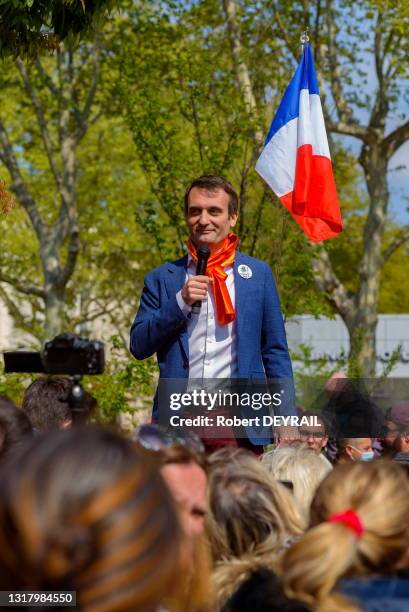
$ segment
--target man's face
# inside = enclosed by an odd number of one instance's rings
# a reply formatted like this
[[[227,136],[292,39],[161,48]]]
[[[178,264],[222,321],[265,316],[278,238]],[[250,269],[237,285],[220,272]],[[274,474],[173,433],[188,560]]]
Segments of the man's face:
[[[398,437],[396,443],[398,453],[399,452],[409,453],[409,428],[408,428]]]
[[[192,537],[202,534],[204,530],[204,520],[207,508],[206,495],[207,477],[203,469],[194,462],[184,464],[167,464],[161,470],[162,475],[173,496],[179,509],[182,526],[187,536]]]
[[[326,436],[324,424],[321,423],[317,426],[310,427],[308,426],[304,426],[299,430],[302,441],[312,450],[317,454],[320,454],[321,450],[325,447],[328,441],[328,437]]]
[[[186,221],[190,237],[196,246],[207,244],[214,251],[218,248],[229,233],[231,228],[235,226],[237,219],[237,214],[229,215],[228,207],[229,201],[229,195],[222,189],[218,189],[214,191],[194,187],[189,194]]]
[[[360,438],[354,440],[353,444],[348,444],[346,447],[346,453],[350,458],[352,460],[356,461],[360,460],[363,453],[370,451],[372,451],[372,442],[371,438]]]
[[[380,440],[381,444],[385,451],[391,453],[396,452],[397,448],[399,434],[401,430],[400,426],[392,421],[386,420],[384,424],[384,436]]]

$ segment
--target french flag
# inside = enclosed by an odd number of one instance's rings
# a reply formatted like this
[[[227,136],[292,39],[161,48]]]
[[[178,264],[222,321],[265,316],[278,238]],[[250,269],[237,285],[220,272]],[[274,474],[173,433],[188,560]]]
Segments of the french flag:
[[[309,44],[305,42],[302,59],[286,91],[272,123],[262,152],[256,164],[256,170],[273,190],[309,238],[316,243],[338,235],[342,230],[342,222],[325,128],[312,52]]]

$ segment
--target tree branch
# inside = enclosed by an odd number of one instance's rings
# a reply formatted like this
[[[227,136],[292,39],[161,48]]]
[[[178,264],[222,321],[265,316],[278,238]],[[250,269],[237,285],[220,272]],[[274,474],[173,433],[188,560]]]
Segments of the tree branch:
[[[12,286],[16,290],[20,293],[27,295],[31,295],[39,297],[45,300],[45,291],[39,287],[35,285],[28,283],[22,282],[6,274],[0,273],[0,281],[8,284]]]
[[[86,101],[82,111],[79,116],[76,137],[77,144],[82,139],[86,132],[88,127],[88,122],[92,106],[94,101],[100,78],[100,49],[97,45],[94,47],[95,51],[93,57],[93,67],[92,78]]]
[[[40,244],[43,240],[44,234],[44,226],[36,204],[34,200],[29,192],[21,174],[14,152],[3,123],[0,118],[0,143],[1,147],[0,154],[0,159],[7,168],[10,174],[12,181],[11,189],[13,190],[20,202],[27,212]]]
[[[330,301],[341,316],[345,321],[350,320],[355,310],[355,306],[354,299],[348,293],[345,287],[334,272],[328,253],[322,245],[312,245],[314,256],[312,260],[312,267],[317,286],[322,291],[326,292]]]
[[[394,239],[388,246],[384,251],[382,257],[383,263],[385,263],[404,243],[409,240],[409,225],[401,229],[400,231]]]
[[[34,90],[24,63],[19,57],[15,62],[23,81],[24,87],[31,100],[37,119],[42,139],[51,171],[57,186],[60,190],[61,186],[61,177],[55,160],[52,142],[47,126],[47,124],[42,106]]]
[[[104,315],[111,317],[112,313],[116,310],[117,306],[116,305],[111,308],[108,308],[104,306],[101,306],[101,309],[89,314],[84,316],[80,319],[74,319],[73,322],[74,326],[76,326],[94,321]]]
[[[384,139],[382,143],[383,152],[389,159],[409,138],[409,120],[397,128],[387,136]]]
[[[381,11],[378,11],[377,22],[375,26],[374,49],[375,62],[375,66],[377,77],[379,82],[380,88],[383,88],[383,81],[384,77],[383,72],[383,68],[384,56],[381,52],[382,42],[382,15]]]
[[[59,93],[58,89],[52,80],[52,78],[47,74],[42,65],[39,57],[37,57],[34,63],[37,69],[37,71],[41,79],[46,85],[52,94],[53,96],[58,97]]]
[[[386,117],[388,113],[389,107],[388,98],[385,89],[385,76],[383,71],[385,58],[385,49],[383,47],[382,27],[384,16],[382,12],[378,11],[377,21],[375,26],[374,45],[374,49],[375,67],[379,86],[376,93],[376,98],[372,110],[369,122],[369,126],[375,129],[379,132],[384,133]]]
[[[237,0],[223,0],[223,4],[231,47],[233,63],[236,74],[238,84],[248,113],[250,117],[257,114],[257,106],[247,65],[243,58],[243,51],[241,43],[241,35],[239,25],[237,19]],[[253,131],[253,137],[258,146],[262,146],[264,138],[262,132],[256,128]]]
[[[328,37],[328,58],[331,75],[331,89],[340,122],[344,124],[354,123],[352,110],[348,105],[346,100],[343,94],[341,69],[338,60],[338,51],[336,41],[336,31],[334,11],[334,4],[333,0],[327,0],[326,15],[326,21]]]
[[[376,143],[377,138],[376,133],[371,130],[360,125],[355,123],[350,123],[342,121],[335,122],[330,119],[326,123],[327,129],[329,131],[345,135],[352,136],[370,145]]]
[[[70,109],[72,109],[73,99],[73,59],[72,54],[69,50],[66,54],[66,67],[63,66],[62,59],[58,53],[58,69],[61,84],[60,89],[61,95],[58,121],[60,152],[61,150],[62,167],[61,204],[58,221],[56,228],[55,239],[56,244],[62,245],[69,234],[78,233],[76,190],[76,129],[72,126]],[[69,270],[74,257],[69,255],[67,262],[68,267],[64,275],[69,277],[73,272]]]
[[[260,229],[263,210],[267,197],[268,190],[264,187],[261,198],[259,200],[255,214],[255,220],[254,229],[250,251],[250,255],[254,256],[255,249],[256,247],[257,239],[260,233]],[[275,282],[278,282],[277,277]]]
[[[20,306],[10,297],[9,293],[0,285],[0,297],[2,301],[6,307],[12,319],[15,326],[20,329],[31,335],[35,335],[35,331],[33,329],[34,325],[36,322],[35,317],[27,317],[22,314],[22,310]]]
[[[77,259],[79,252],[79,233],[77,228],[76,230],[71,232],[70,241],[67,260],[58,280],[58,285],[63,288],[67,283],[71,277],[75,269]]]
[[[287,48],[290,52],[292,55],[296,63],[298,64],[299,58],[296,53],[293,49],[290,38],[285,28],[280,15],[276,8],[274,10],[274,17],[276,21]]]

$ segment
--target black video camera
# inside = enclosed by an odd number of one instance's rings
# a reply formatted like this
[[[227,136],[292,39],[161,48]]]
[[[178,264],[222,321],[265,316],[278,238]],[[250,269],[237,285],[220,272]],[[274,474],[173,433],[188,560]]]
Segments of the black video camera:
[[[105,365],[105,357],[104,344],[99,341],[95,341],[69,333],[59,335],[46,343],[42,352],[14,351],[4,352],[5,372],[63,374],[73,376],[94,375],[103,373]]]

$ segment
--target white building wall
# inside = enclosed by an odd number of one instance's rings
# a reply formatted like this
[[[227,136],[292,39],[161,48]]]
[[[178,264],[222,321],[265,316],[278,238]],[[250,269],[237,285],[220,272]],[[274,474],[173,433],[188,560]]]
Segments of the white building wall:
[[[287,339],[290,348],[296,351],[301,343],[311,346],[313,357],[327,356],[335,362],[339,356],[342,348],[347,355],[349,350],[348,332],[341,318],[337,316],[333,320],[321,317],[317,319],[309,315],[302,315],[291,319],[286,323]],[[377,370],[380,375],[385,365],[385,361],[400,344],[402,344],[403,361],[397,363],[389,376],[394,377],[409,377],[409,314],[401,315],[387,315],[379,315],[377,330]],[[28,344],[24,342],[24,334],[18,333],[17,336],[13,328],[13,322],[4,305],[0,300],[0,352],[20,348],[27,348]],[[100,321],[95,321],[90,335],[99,339],[102,331]],[[106,333],[107,322],[103,326]]]
[[[347,329],[341,318],[337,316],[333,320],[322,317],[317,319],[309,315],[302,315],[291,319],[286,324],[287,338],[290,349],[297,351],[300,344],[309,345],[312,349],[312,356],[316,358],[324,356],[328,357],[335,362],[340,355],[342,348],[347,355],[349,351],[349,341]],[[380,314],[378,322],[376,338],[377,344],[377,373],[380,374],[383,370],[387,360],[400,343],[402,346],[402,361],[396,364],[390,375],[392,377],[409,377],[409,314],[400,315]]]

